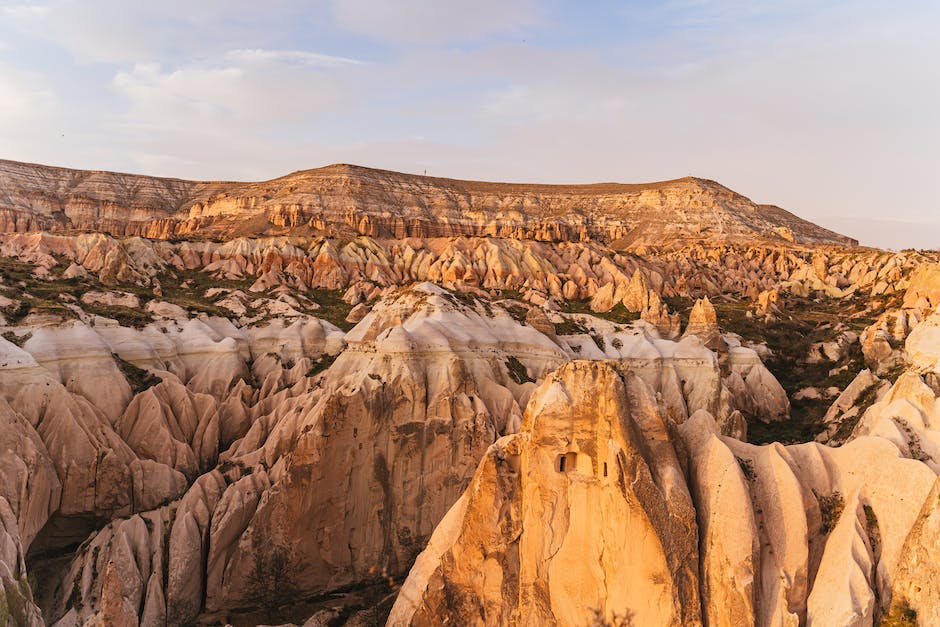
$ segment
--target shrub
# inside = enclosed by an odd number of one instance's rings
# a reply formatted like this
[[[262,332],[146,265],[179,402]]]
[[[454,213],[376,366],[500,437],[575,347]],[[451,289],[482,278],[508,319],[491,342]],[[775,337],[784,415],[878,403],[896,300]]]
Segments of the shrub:
[[[739,465],[745,477],[748,481],[754,481],[756,478],[756,472],[755,472],[752,460],[734,456]]]
[[[334,363],[338,355],[323,354],[319,359],[312,364],[306,375],[308,377],[313,377],[326,370]]]
[[[827,496],[815,494],[819,505],[822,522],[821,531],[825,534],[830,533],[834,528],[842,514],[845,506],[844,499],[840,491],[836,491]]]
[[[508,356],[505,362],[509,375],[517,384],[523,384],[529,382],[534,382],[533,378],[529,377],[528,372],[524,364],[514,356]]]
[[[23,347],[28,340],[32,337],[32,333],[29,332],[21,336],[17,336],[16,334],[11,331],[7,331],[2,334],[3,338],[21,348]]]
[[[160,383],[162,379],[146,370],[138,367],[122,358],[116,354],[113,354],[114,359],[122,373],[125,377],[132,390],[135,395],[140,393]]]
[[[918,624],[916,611],[903,603],[899,603],[892,606],[891,610],[884,616],[879,624],[880,627],[917,627]]]

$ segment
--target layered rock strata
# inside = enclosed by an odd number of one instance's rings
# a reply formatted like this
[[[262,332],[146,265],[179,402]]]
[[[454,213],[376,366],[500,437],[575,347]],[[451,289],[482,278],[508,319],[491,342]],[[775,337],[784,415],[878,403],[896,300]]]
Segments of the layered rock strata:
[[[712,181],[692,177],[650,184],[534,185],[477,182],[410,175],[343,164],[299,172],[266,182],[250,183],[185,181],[116,173],[73,170],[0,160],[0,231],[89,230],[121,236],[136,235],[153,238],[234,236],[262,231],[346,237],[364,236],[400,239],[414,237],[492,236],[545,241],[598,241],[632,245],[703,239],[728,242],[743,236],[781,242],[853,244],[851,240],[815,225],[777,207],[757,204]]]

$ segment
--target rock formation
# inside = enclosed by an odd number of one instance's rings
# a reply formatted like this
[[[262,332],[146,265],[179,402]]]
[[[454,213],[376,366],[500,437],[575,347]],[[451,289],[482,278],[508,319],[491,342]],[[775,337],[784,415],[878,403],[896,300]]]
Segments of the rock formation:
[[[640,624],[870,624],[896,607],[911,608],[929,621],[936,613],[934,539],[937,514],[935,471],[915,459],[899,457],[897,448],[884,438],[862,437],[839,449],[810,445],[757,447],[721,435],[712,416],[702,409],[678,427],[660,413],[650,389],[630,372],[623,373],[604,363],[575,362],[553,373],[532,396],[520,433],[500,439],[487,451],[467,491],[444,518],[406,580],[389,617],[388,625],[457,623],[586,624],[594,613],[609,624],[625,617]]]
[[[0,160],[0,231],[13,232],[76,229],[104,232],[119,236],[139,235],[152,238],[234,236],[258,230],[258,219],[271,231],[344,237],[361,235],[393,239],[465,236],[493,236],[546,241],[580,241],[589,239],[626,244],[702,239],[731,241],[742,236],[785,242],[850,244],[854,241],[800,219],[777,207],[757,204],[710,180],[687,178],[650,184],[532,185],[475,182],[417,176],[345,165],[302,171],[261,183],[197,182],[105,172],[89,172]]]
[[[697,300],[690,314],[688,323],[684,332],[684,336],[694,335],[698,337],[704,345],[713,350],[725,350],[727,346],[721,336],[717,321],[717,315],[714,308],[707,297]]]
[[[473,183],[335,165],[262,183],[200,183],[0,162],[0,623],[76,625],[226,623],[366,624],[391,623],[619,624],[872,624],[886,616],[935,621],[935,492],[940,463],[940,326],[936,285],[940,254],[869,250],[774,207],[756,204],[711,181],[688,179],[645,185],[544,186]]]

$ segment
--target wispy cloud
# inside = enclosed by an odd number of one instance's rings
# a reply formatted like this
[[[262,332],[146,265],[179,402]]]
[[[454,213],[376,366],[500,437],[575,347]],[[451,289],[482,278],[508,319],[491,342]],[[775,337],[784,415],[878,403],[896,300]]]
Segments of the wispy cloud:
[[[331,68],[363,64],[360,60],[300,50],[275,50],[255,48],[256,49],[243,49],[231,50],[224,55],[225,60],[244,63],[269,63],[273,62],[296,63],[312,66]]]

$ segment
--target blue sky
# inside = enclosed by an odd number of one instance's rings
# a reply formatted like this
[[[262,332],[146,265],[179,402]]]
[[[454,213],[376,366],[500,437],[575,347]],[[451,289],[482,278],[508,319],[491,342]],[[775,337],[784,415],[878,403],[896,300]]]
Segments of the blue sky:
[[[940,171],[940,2],[677,0],[646,2],[510,0],[376,2],[372,0],[246,1],[0,0],[0,158],[189,178],[262,179],[338,161],[459,178],[544,182],[649,181],[692,175],[713,178],[759,202],[774,203],[876,245],[940,247],[940,211],[933,188]]]

